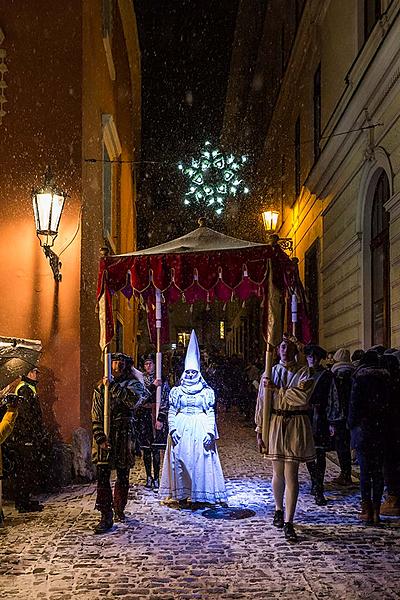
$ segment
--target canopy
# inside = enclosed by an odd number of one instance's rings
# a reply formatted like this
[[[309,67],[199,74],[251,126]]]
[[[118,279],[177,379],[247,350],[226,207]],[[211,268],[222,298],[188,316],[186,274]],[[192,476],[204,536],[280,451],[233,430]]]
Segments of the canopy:
[[[309,328],[305,309],[304,292],[298,276],[297,262],[290,259],[277,243],[271,245],[255,243],[227,236],[202,225],[191,233],[161,245],[128,254],[103,257],[100,262],[97,293],[100,309],[101,339],[100,343],[103,349],[110,342],[114,334],[114,323],[112,307],[112,295],[120,290],[128,299],[134,295],[140,298],[146,306],[150,331],[154,340],[156,313],[156,295],[160,290],[162,306],[166,317],[165,305],[180,301],[192,303],[198,300],[209,302],[217,300],[225,303],[236,297],[243,302],[252,296],[258,296],[264,307],[264,321],[263,332],[266,339],[269,328],[270,341],[275,344],[285,298],[295,295],[298,301],[299,335],[303,341],[309,341]],[[161,321],[165,332],[166,319],[160,315],[156,318]]]

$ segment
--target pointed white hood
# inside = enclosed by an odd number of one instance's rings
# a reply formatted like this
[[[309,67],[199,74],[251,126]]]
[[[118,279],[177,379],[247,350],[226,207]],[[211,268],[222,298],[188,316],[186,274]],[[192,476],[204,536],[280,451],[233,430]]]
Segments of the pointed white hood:
[[[195,394],[201,391],[207,384],[203,378],[200,371],[200,353],[197,338],[194,330],[192,330],[190,339],[185,359],[185,368],[180,381],[181,386],[186,393],[191,394]],[[187,374],[187,370],[194,370],[198,372],[194,377]]]
[[[195,370],[200,372],[200,353],[198,344],[197,337],[194,330],[192,330],[185,359],[185,371],[190,370]]]

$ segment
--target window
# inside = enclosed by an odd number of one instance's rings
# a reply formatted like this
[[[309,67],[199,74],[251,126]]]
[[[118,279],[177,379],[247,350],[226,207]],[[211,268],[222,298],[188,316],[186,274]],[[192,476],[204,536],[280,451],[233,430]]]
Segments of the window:
[[[103,168],[103,236],[105,241],[109,243],[112,250],[116,252],[115,240],[118,233],[116,226],[115,219],[117,203],[117,195],[119,191],[116,186],[118,174],[118,163],[121,153],[121,146],[116,127],[114,123],[112,115],[102,114],[103,134],[103,160],[102,164]]]
[[[300,115],[296,121],[295,128],[295,193],[297,197],[300,193],[301,187],[301,153],[300,142],[301,144],[300,135]]]
[[[113,201],[112,203],[113,195],[113,163],[112,163],[105,144],[103,142],[103,236],[106,240],[112,238],[112,211]]]
[[[113,22],[113,0],[102,0],[102,33],[103,43],[106,55],[107,63],[111,80],[115,80],[116,78],[115,67],[112,54],[112,44]]]
[[[319,239],[317,239],[305,253],[305,291],[307,295],[311,329],[311,339],[314,343],[318,343],[319,339],[319,279],[318,275],[319,271]]]
[[[373,201],[371,220],[371,241],[370,245],[371,253],[371,293],[372,341],[373,345],[378,344],[390,346],[390,306],[389,302],[390,298],[389,293],[390,286],[389,233],[389,213],[384,209],[384,205],[390,196],[389,181],[386,174],[383,170],[376,184]]]
[[[321,129],[321,64],[319,64],[314,76],[313,102],[314,122],[314,159],[315,163],[318,159],[321,151],[320,149]]]
[[[367,40],[375,25],[381,16],[381,0],[364,0],[364,40]]]
[[[304,1],[305,0],[295,0],[295,20],[296,30],[300,22],[303,9]]]

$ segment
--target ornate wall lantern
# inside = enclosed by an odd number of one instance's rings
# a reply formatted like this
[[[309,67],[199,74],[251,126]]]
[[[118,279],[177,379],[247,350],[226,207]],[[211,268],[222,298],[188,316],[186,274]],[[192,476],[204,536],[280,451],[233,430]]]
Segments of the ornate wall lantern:
[[[276,231],[279,218],[279,212],[275,210],[268,210],[263,212],[262,211],[262,216],[265,230],[269,237],[271,243],[277,243],[281,246],[283,250],[288,250],[291,254],[293,251],[293,240],[290,238],[280,238]]]
[[[279,212],[274,210],[267,210],[269,211],[264,211],[262,214],[263,221],[266,232],[270,234],[275,233],[277,226],[279,216]]]
[[[41,188],[32,190],[32,200],[36,229],[36,233],[45,254],[48,259],[56,281],[60,282],[62,277],[60,272],[61,264],[58,257],[51,248],[58,234],[58,229],[67,193],[55,188],[53,184],[53,178],[50,169],[47,168],[44,178],[44,183]]]

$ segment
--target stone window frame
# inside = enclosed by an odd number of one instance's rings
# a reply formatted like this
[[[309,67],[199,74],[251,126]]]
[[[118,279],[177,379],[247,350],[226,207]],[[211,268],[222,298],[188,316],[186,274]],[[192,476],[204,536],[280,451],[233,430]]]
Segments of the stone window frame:
[[[121,156],[122,148],[117,129],[112,114],[102,114],[102,130],[103,134],[102,143],[102,154],[103,158],[102,169],[102,192],[103,214],[103,237],[105,241],[110,247],[113,252],[116,253],[115,228],[115,218],[116,194],[117,190],[116,181],[117,171],[116,169],[117,163]],[[110,180],[111,188],[109,192],[110,196],[108,199],[108,192],[106,197],[106,183]],[[108,155],[108,159],[104,158]]]
[[[361,337],[364,349],[372,346],[372,313],[371,309],[372,297],[371,250],[370,252],[371,236],[371,223],[373,204],[375,191],[378,180],[383,170],[386,174],[389,182],[390,197],[385,206],[390,203],[393,196],[393,173],[389,157],[383,147],[375,147],[371,158],[365,162],[361,178],[359,190],[356,225],[358,234],[361,240],[360,272],[361,306]]]

